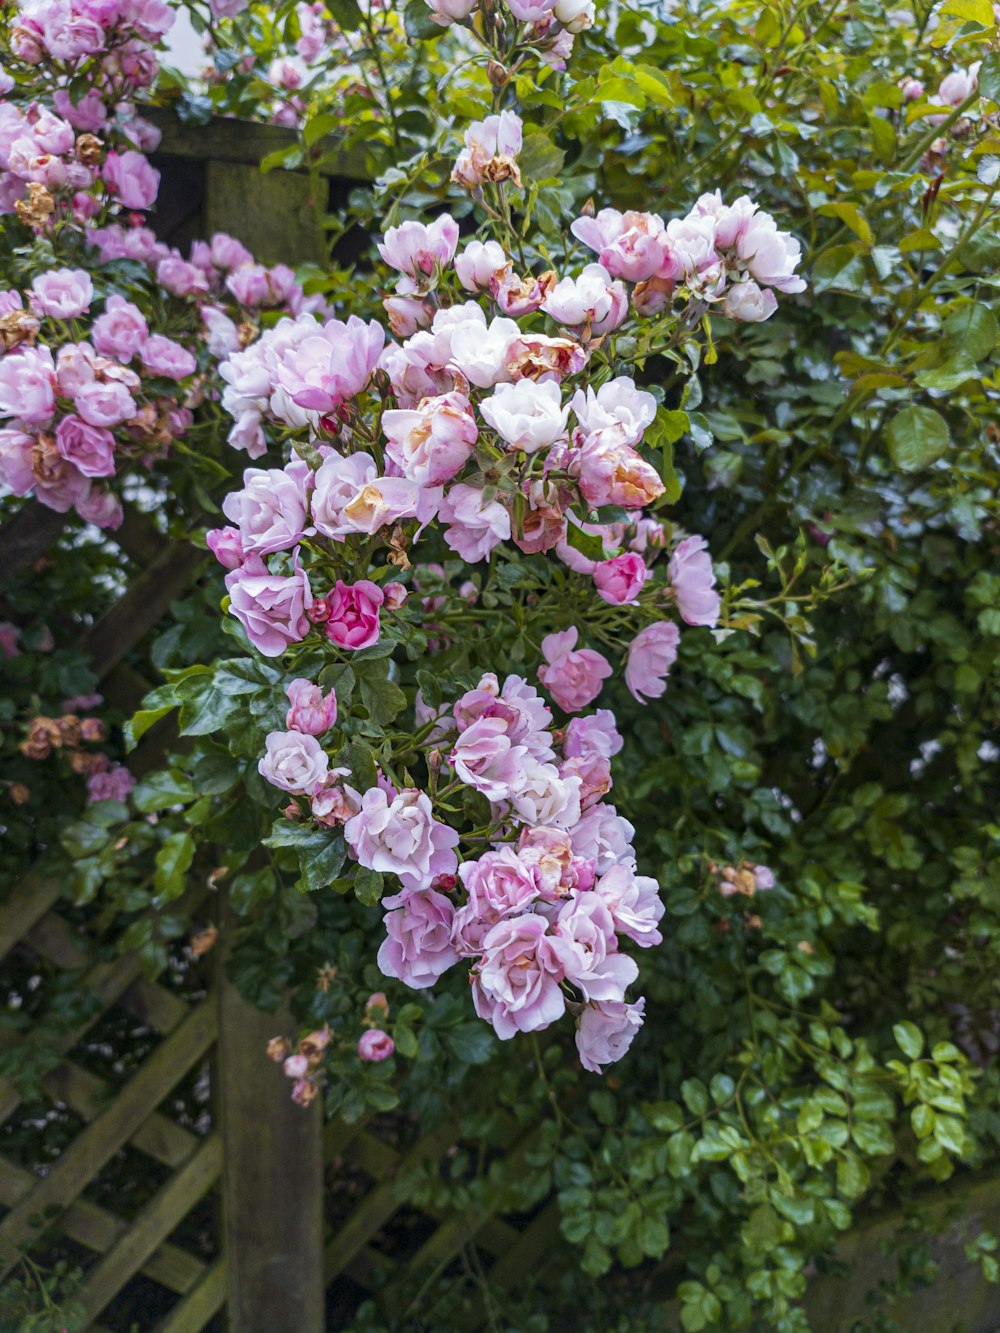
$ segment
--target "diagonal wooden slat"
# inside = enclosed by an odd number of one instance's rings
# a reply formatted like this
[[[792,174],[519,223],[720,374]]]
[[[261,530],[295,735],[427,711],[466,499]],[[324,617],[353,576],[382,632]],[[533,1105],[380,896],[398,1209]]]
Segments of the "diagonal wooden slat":
[[[170,604],[195,576],[205,560],[205,553],[193,546],[177,543],[166,547],[130,585],[127,592],[108,610],[86,635],[81,646],[83,651],[91,658],[91,666],[99,680],[109,673],[156,624],[166,612]]]
[[[63,881],[54,875],[46,875],[39,871],[29,871],[14,888],[0,914],[0,959],[6,956],[30,929],[44,916],[59,897],[63,887]]]
[[[0,1223],[0,1281],[17,1262],[17,1249],[33,1232],[32,1220],[50,1208],[65,1209],[118,1149],[129,1140],[196,1060],[203,1056],[216,1035],[215,1005],[203,1003],[159,1046],[140,1072],[125,1086],[114,1103],[98,1116],[61,1155],[45,1178]]]
[[[346,1223],[332,1238],[326,1248],[326,1279],[328,1283],[345,1269],[366,1243],[398,1209],[397,1180],[393,1178],[384,1181],[371,1190]],[[425,1137],[401,1160],[399,1167],[400,1178],[429,1157],[438,1157],[454,1140],[454,1127],[446,1126]]]
[[[60,1218],[60,1231],[86,1248],[102,1254],[111,1249],[128,1231],[129,1223],[86,1199],[77,1199]],[[149,1256],[141,1268],[143,1274],[178,1294],[187,1293],[196,1285],[206,1270],[206,1264],[175,1245],[165,1243]],[[37,1182],[37,1177],[31,1172],[0,1157],[0,1204],[7,1208],[13,1207],[31,1191]]]
[[[75,1294],[75,1299],[83,1308],[89,1321],[96,1318],[219,1178],[222,1164],[222,1146],[220,1137],[213,1133],[194,1153],[189,1160],[145,1206],[133,1220],[119,1239],[88,1275],[83,1285]]]
[[[226,1300],[227,1276],[225,1259],[220,1259],[212,1265],[198,1284],[166,1317],[156,1328],[155,1333],[200,1333],[208,1322],[222,1307]]]
[[[489,1272],[489,1283],[506,1290],[522,1279],[526,1273],[534,1271],[537,1278],[540,1256],[544,1256],[551,1246],[552,1236],[558,1233],[560,1212],[557,1202],[552,1200],[494,1263]]]

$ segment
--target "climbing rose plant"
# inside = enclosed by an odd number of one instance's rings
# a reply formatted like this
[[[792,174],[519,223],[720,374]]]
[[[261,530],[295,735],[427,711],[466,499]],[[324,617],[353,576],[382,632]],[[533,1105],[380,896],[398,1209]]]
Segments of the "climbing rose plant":
[[[257,458],[279,439],[292,455],[282,468],[250,468],[222,506],[232,525],[209,533],[208,543],[227,570],[228,610],[264,657],[317,664],[290,682],[285,729],[269,732],[258,771],[291,798],[285,819],[344,841],[358,895],[387,909],[378,963],[383,974],[424,990],[452,966],[468,966],[475,1011],[504,1039],[544,1029],[570,1011],[582,1065],[595,1072],[624,1054],[643,1020],[644,998],[628,998],[639,969],[625,947],[661,944],[659,886],[637,870],[631,825],[611,802],[612,761],[623,745],[611,710],[590,711],[608,678],[620,672],[637,701],[662,697],[684,626],[716,627],[721,605],[705,538],[653,516],[668,487],[650,458],[649,439],[669,440],[670,417],[626,372],[630,348],[671,349],[679,358],[712,305],[734,321],[761,322],[774,312],[780,293],[801,292],[799,244],[745,195],[727,204],[718,192],[702,196],[685,218],[605,209],[572,222],[571,233],[597,259],[531,273],[503,224],[459,249],[459,225],[450,214],[390,227],[378,248],[396,283],[384,302],[388,320],[284,318],[222,365],[231,444]],[[355,660],[384,660],[387,709],[398,715],[391,654],[419,636],[428,654],[472,623],[503,615],[482,605],[483,580],[557,582],[574,610],[546,634],[557,607],[543,592],[525,609],[522,630],[534,680],[486,657],[478,680],[438,679],[433,701],[417,690],[412,717],[390,738],[377,726],[382,700],[364,702],[377,762],[365,772],[352,757],[350,720],[337,688]],[[521,189],[522,121],[505,110],[468,128],[452,180],[492,199],[492,218],[506,220]],[[296,1083],[296,1096],[309,1100],[308,1073]]]

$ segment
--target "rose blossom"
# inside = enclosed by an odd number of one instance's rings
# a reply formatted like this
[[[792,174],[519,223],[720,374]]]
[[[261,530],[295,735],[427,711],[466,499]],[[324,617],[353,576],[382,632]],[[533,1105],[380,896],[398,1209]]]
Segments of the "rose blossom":
[[[455,22],[462,22],[476,7],[479,0],[425,0],[431,11],[430,17],[441,26],[447,26]]]
[[[220,563],[228,570],[232,571],[240,568],[245,561],[246,553],[243,548],[241,535],[237,528],[230,527],[206,531],[206,545]]]
[[[497,385],[492,394],[480,403],[480,412],[487,423],[495,429],[510,449],[518,449],[530,454],[549,446],[565,435],[570,405],[562,406],[559,384],[551,382],[540,383],[527,379],[515,383]]]
[[[559,984],[564,974],[545,919],[539,915],[530,914],[497,922],[483,939],[483,958],[473,973],[473,999],[478,1015],[491,1023],[500,1038],[506,1040],[521,1032],[536,1031],[558,1020],[565,1010],[565,999]]]
[[[280,353],[274,372],[277,386],[285,391],[293,403],[310,411],[330,413],[366,388],[377,363],[385,341],[384,328],[374,320],[367,324],[352,314],[346,323],[332,319],[321,325],[310,315],[302,315],[297,322],[306,335]]]
[[[612,674],[611,666],[600,652],[586,648],[576,649],[578,630],[574,625],[563,631],[547,635],[542,641],[542,651],[547,663],[538,669],[538,676],[564,712],[577,712],[592,702],[601,691],[603,681]]]
[[[565,729],[563,741],[563,753],[567,758],[591,754],[602,755],[609,758],[619,753],[623,747],[623,740],[616,727],[614,715],[610,710],[602,709],[592,715],[572,718]]]
[[[610,444],[637,445],[656,415],[657,405],[653,395],[638,388],[629,376],[620,376],[603,384],[596,392],[590,387],[578,390],[572,400],[571,406],[579,424],[579,443],[586,441],[593,446]]]
[[[560,828],[570,828],[579,821],[581,813],[581,779],[575,775],[563,776],[553,763],[541,763],[528,756],[523,762],[523,780],[511,794],[510,807],[519,822],[533,826],[544,825]]]
[[[94,321],[91,331],[94,348],[103,355],[115,357],[127,363],[141,349],[149,336],[146,320],[139,309],[120,295],[116,294],[109,297],[105,303],[105,312]]]
[[[632,1004],[613,1001],[598,1002],[587,1004],[579,1017],[576,1036],[577,1049],[581,1063],[588,1071],[600,1074],[603,1066],[620,1060],[627,1052],[638,1030],[642,1026],[645,1000],[641,998]]]
[[[580,217],[571,224],[571,233],[584,244],[597,252],[600,264],[613,277],[637,283],[655,276],[677,277],[677,265],[670,248],[663,219],[659,215],[632,211],[621,213],[611,208],[601,210],[594,218]]]
[[[681,541],[672,553],[668,566],[668,575],[681,616],[688,625],[714,627],[718,622],[720,610],[720,597],[714,587],[715,577],[705,538],[693,535]]]
[[[637,875],[630,864],[620,863],[606,871],[594,886],[593,893],[605,903],[611,915],[616,931],[627,936],[641,947],[650,947],[662,943],[662,934],[656,927],[664,914],[665,908],[659,897],[659,886],[654,878]]]
[[[464,137],[465,146],[455,163],[451,180],[472,190],[487,181],[500,182],[510,179],[518,188],[521,184],[516,158],[522,146],[523,129],[521,120],[514,112],[506,110],[480,121],[474,122],[466,129]]]
[[[107,186],[127,209],[141,210],[149,208],[156,198],[161,174],[151,166],[143,154],[132,150],[123,153],[109,152],[105,160],[102,173]]]
[[[178,381],[192,375],[197,368],[197,362],[192,353],[178,343],[163,335],[153,334],[143,345],[140,352],[140,358],[143,365],[151,374]]]
[[[46,272],[35,277],[32,282],[30,298],[32,309],[40,315],[62,319],[72,319],[87,311],[94,296],[93,284],[89,274],[82,270],[60,269]]]
[[[343,648],[357,650],[369,647],[378,641],[380,634],[379,610],[384,600],[384,593],[377,585],[367,580],[360,580],[351,586],[338,579],[334,589],[327,598],[330,613],[325,632],[332,642]]]
[[[394,1040],[381,1029],[372,1029],[363,1033],[359,1040],[357,1049],[360,1059],[367,1062],[380,1062],[389,1058],[393,1055],[395,1048]]]
[[[613,281],[607,270],[598,263],[585,266],[578,278],[563,278],[546,294],[540,308],[561,324],[583,330],[588,338],[598,338],[618,327],[628,314],[628,298],[621,282]]]
[[[459,236],[458,224],[449,214],[442,214],[427,225],[414,221],[407,221],[396,227],[389,228],[377,248],[384,262],[422,286],[437,268],[447,266],[454,256]]]
[[[762,322],[770,317],[777,308],[777,300],[771,289],[762,289],[751,278],[728,287],[721,305],[722,312],[727,318],[740,322]]]
[[[444,535],[445,543],[469,564],[476,563],[487,558],[490,552],[500,541],[509,539],[511,535],[510,514],[497,500],[483,502],[483,491],[470,485],[456,484],[449,490],[439,510],[440,521],[447,526]]]
[[[75,415],[69,415],[60,419],[55,430],[56,447],[61,457],[72,463],[86,477],[101,477],[115,475],[115,438],[108,430],[90,425]]]
[[[313,475],[306,463],[294,458],[284,469],[246,469],[243,474],[244,488],[229,493],[224,499],[222,507],[224,515],[239,527],[244,551],[263,555],[293,548],[312,527],[307,527],[308,491]]]
[[[382,900],[391,909],[384,918],[387,937],[378,950],[377,963],[384,976],[397,978],[413,989],[425,989],[433,985],[445,971],[460,960],[452,941],[454,910],[452,901],[430,888],[423,890],[407,889],[395,897]]]
[[[593,508],[615,505],[627,508],[642,508],[652,503],[664,493],[665,487],[656,470],[631,446],[613,443],[593,442],[589,439],[584,441],[582,447],[568,456],[571,470],[578,478],[581,493]]]
[[[666,676],[677,655],[680,633],[676,625],[669,621],[661,621],[648,626],[637,634],[629,646],[625,677],[629,690],[641,704],[648,699],[661,697],[666,690]]]
[[[312,736],[321,736],[335,724],[337,716],[337,698],[333,688],[325,695],[321,688],[306,679],[296,678],[285,687],[290,706],[286,714],[286,728]]]
[[[416,409],[393,409],[382,413],[381,424],[387,439],[386,454],[407,478],[422,486],[438,486],[452,479],[468,461],[478,436],[478,430],[467,396],[456,392],[421,400]]]
[[[634,959],[618,951],[614,923],[606,904],[594,891],[574,895],[561,909],[552,929],[552,949],[562,964],[566,979],[579,988],[587,1001],[623,1001],[626,988],[638,977],[638,967]]]
[[[594,863],[598,875],[604,874],[622,859],[634,862],[634,850],[632,844],[635,828],[623,817],[618,815],[614,805],[603,803],[591,807],[569,831],[570,840],[575,854]]]
[[[108,768],[92,773],[87,780],[87,793],[89,802],[110,800],[125,802],[135,785],[135,779],[129,770],[122,765],[113,764]]]
[[[592,754],[566,758],[559,768],[561,778],[577,777],[580,781],[580,802],[582,810],[586,810],[597,802],[610,791],[612,784],[610,769],[610,760],[605,756]]]
[[[626,553],[597,564],[593,572],[593,579],[601,598],[611,605],[634,604],[650,573],[641,556],[633,552]]]
[[[324,780],[328,769],[328,757],[313,735],[304,734],[294,730],[283,732],[270,732],[266,738],[266,754],[259,760],[258,771],[271,784],[291,793],[309,794]]]
[[[398,295],[383,298],[383,304],[391,331],[398,337],[404,338],[410,336],[419,330],[430,326],[433,315],[433,308],[428,301],[415,297]]]
[[[457,866],[455,848],[460,836],[447,825],[434,819],[431,801],[427,795],[412,788],[401,791],[390,801],[385,790],[377,786],[364,792],[359,812],[345,826],[345,838],[361,865],[379,872],[398,875],[405,889],[428,889],[438,875],[455,873]]]
[[[493,240],[485,242],[471,240],[454,260],[454,268],[462,287],[471,292],[476,292],[489,290],[493,275],[504,269],[507,263],[507,258],[500,244]]]
[[[500,717],[481,717],[461,733],[449,757],[459,780],[485,795],[491,802],[504,801],[523,785],[524,773],[524,761],[529,757],[525,747],[512,745],[507,733],[506,721]]]
[[[137,409],[134,401],[124,384],[116,381],[103,382],[95,381],[84,385],[76,391],[75,400],[77,412],[88,424],[104,427],[113,427],[135,416]]]
[[[271,575],[259,557],[254,556],[243,566],[227,575],[225,582],[230,595],[230,611],[241,623],[254,646],[264,655],[270,657],[277,657],[292,643],[301,641],[310,630],[306,611],[312,604],[312,596],[307,575],[299,566],[296,552],[294,573],[290,576]]]
[[[479,921],[485,928],[482,934],[504,916],[522,911],[538,898],[539,892],[531,866],[510,846],[504,846],[496,850],[486,852],[477,860],[463,862],[459,869],[459,875],[468,895],[469,920]]]
[[[55,369],[51,353],[47,346],[23,347],[0,359],[0,417],[17,417],[28,425],[48,423],[55,411]]]

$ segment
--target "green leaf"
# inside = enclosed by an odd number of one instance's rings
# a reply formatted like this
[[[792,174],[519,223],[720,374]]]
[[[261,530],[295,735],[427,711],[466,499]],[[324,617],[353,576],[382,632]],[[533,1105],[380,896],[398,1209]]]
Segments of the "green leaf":
[[[940,11],[942,17],[953,17],[965,22],[974,22],[985,28],[992,28],[995,23],[992,5],[989,0],[945,0]]]
[[[359,865],[353,879],[355,893],[359,901],[366,905],[374,906],[381,900],[383,889],[383,877],[381,873]]]
[[[381,659],[358,663],[355,670],[359,683],[362,702],[371,720],[380,725],[389,724],[406,706],[407,700],[403,691],[388,676],[388,659]]]
[[[944,419],[935,409],[919,406],[903,408],[892,420],[887,429],[887,438],[889,454],[895,465],[904,472],[912,472],[928,466],[946,453],[950,444],[949,429]]]
[[[302,137],[306,147],[312,147],[322,138],[343,125],[343,117],[333,113],[324,113],[309,119],[302,128]]]
[[[518,155],[518,163],[525,180],[535,181],[556,178],[560,175],[565,161],[565,152],[552,143],[548,135],[537,130],[524,135],[522,147]]]
[[[969,301],[963,303],[947,317],[943,326],[950,347],[954,353],[961,353],[973,361],[981,360],[992,352],[996,344],[998,333],[997,321],[991,311],[980,303]]]
[[[820,293],[833,289],[849,292],[858,292],[867,286],[867,267],[862,246],[858,241],[848,244],[835,246],[819,257],[812,270],[812,281],[816,292]]]
[[[167,770],[154,773],[136,786],[132,794],[133,801],[137,809],[144,813],[154,812],[176,805],[189,803],[194,800],[197,794],[189,779],[183,774],[175,770]]]
[[[270,836],[264,840],[264,845],[273,848],[292,848],[298,855],[300,875],[298,887],[310,891],[326,887],[339,875],[346,858],[346,849],[343,837],[339,831],[311,827],[281,819],[274,822]]]
[[[141,738],[154,724],[173,711],[177,706],[176,701],[152,708],[145,708],[137,712],[130,720],[126,722],[123,729],[125,737],[127,751],[132,752]]]
[[[600,563],[608,558],[603,542],[600,536],[588,533],[575,523],[569,522],[567,526],[566,540],[569,546],[578,551],[587,559]]]
[[[413,42],[428,40],[441,35],[443,28],[432,20],[425,0],[409,0],[404,11],[404,26],[407,37]]]
[[[444,1035],[444,1042],[457,1058],[468,1064],[481,1064],[489,1060],[496,1048],[496,1040],[490,1027],[482,1022],[466,1022]]]
[[[1000,52],[993,51],[988,53],[982,61],[977,80],[977,87],[980,95],[1000,104]]]
[[[185,886],[185,876],[193,860],[195,845],[191,834],[187,832],[178,832],[168,836],[158,850],[155,858],[154,881],[154,889],[159,896],[168,901],[175,899],[183,893]]]

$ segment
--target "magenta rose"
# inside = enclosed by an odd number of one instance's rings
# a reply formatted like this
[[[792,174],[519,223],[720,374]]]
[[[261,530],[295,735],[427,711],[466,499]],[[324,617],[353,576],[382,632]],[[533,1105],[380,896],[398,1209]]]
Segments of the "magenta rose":
[[[327,636],[340,647],[355,650],[370,647],[378,641],[380,634],[379,609],[384,601],[384,593],[377,585],[367,580],[361,580],[352,585],[345,584],[342,580],[338,580],[334,589],[327,597],[330,613],[326,626]]]
[[[141,350],[149,335],[146,321],[139,308],[118,294],[109,297],[105,304],[105,311],[94,323],[92,329],[92,340],[97,351],[106,356],[113,356],[125,362],[129,361]]]
[[[667,675],[677,656],[680,633],[674,622],[664,621],[645,627],[632,641],[629,647],[625,676],[627,687],[640,704],[651,698],[660,698],[665,691]]]
[[[113,151],[108,154],[103,169],[103,177],[108,187],[126,208],[140,210],[148,209],[156,199],[159,185],[160,175],[149,163],[143,154],[132,150],[121,153]]]
[[[285,688],[290,704],[286,717],[286,726],[290,729],[313,736],[321,736],[335,724],[337,716],[337,701],[334,689],[325,695],[320,687],[303,678],[296,678]]]
[[[650,574],[641,556],[633,552],[627,552],[609,560],[596,564],[593,573],[594,582],[602,599],[612,605],[633,604]]]

